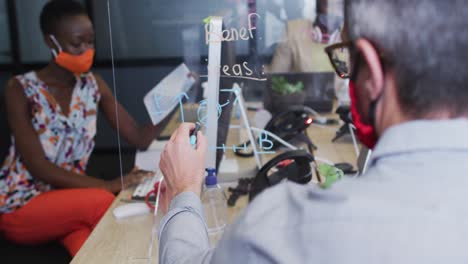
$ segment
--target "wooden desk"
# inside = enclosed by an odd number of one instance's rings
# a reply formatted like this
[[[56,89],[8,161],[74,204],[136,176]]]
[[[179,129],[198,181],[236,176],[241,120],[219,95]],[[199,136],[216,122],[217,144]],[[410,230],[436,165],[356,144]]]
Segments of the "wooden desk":
[[[125,190],[120,193],[112,205],[84,245],[72,261],[73,264],[105,263],[120,264],[118,263],[146,264],[149,244],[151,239],[151,232],[153,221],[153,215],[133,217],[121,220],[117,220],[113,217],[112,212],[115,207],[123,203],[119,199],[128,198],[131,194],[131,190]],[[336,163],[341,162],[348,162],[354,165],[357,159],[350,138],[344,138],[335,143],[330,143],[339,125],[320,128],[312,125],[309,129],[311,138],[318,147],[318,151],[315,154],[319,157],[325,158]],[[234,208],[229,208],[229,216],[232,221],[247,204],[247,197],[241,197]],[[152,263],[158,263],[158,247],[156,239],[152,254]],[[239,159],[240,164],[247,163],[252,164],[252,159]],[[159,225],[159,217],[155,220]]]

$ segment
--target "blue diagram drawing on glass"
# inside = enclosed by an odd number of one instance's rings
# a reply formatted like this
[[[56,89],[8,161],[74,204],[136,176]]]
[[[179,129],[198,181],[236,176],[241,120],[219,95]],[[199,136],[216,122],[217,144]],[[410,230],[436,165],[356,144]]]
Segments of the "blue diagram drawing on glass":
[[[274,154],[277,152],[275,151],[271,151],[274,145],[272,141],[268,138],[268,134],[262,132],[259,136],[258,140],[260,149],[264,151],[258,151],[259,154]],[[231,151],[236,152],[239,150],[246,152],[248,151],[248,145],[249,144],[245,143],[243,145],[239,146],[234,145],[230,146],[225,146],[227,145],[223,144],[220,146],[215,147],[216,150],[221,150],[225,153],[228,150],[233,150]],[[264,145],[268,143],[268,146]]]
[[[220,145],[222,146],[218,146],[214,149],[219,150],[223,150],[223,152],[226,152],[228,150],[232,150],[233,152],[237,152],[237,150],[241,150],[245,152],[248,150],[247,143],[245,143],[241,146],[238,146],[234,145],[230,146],[226,146],[225,144]]]
[[[243,150],[245,153],[247,150],[247,143],[244,143],[242,146],[242,147],[237,146],[233,145],[233,148],[232,146],[234,152],[235,152],[239,149]]]
[[[179,105],[180,111],[181,122],[183,123],[185,122],[184,115],[183,104],[183,100],[184,98],[188,100],[189,98],[189,97],[186,92],[182,92],[173,98],[173,99],[174,102],[178,101]]]
[[[206,125],[206,119],[207,115],[206,113],[207,105],[207,101],[206,99],[199,102],[199,106],[197,110],[197,116],[198,122],[199,122],[204,125]],[[230,101],[228,99],[227,102],[221,105],[218,102],[217,109],[218,115],[218,119],[219,119],[222,113],[222,108],[230,104]]]
[[[182,92],[177,95],[173,97],[164,96],[160,94],[156,93],[154,93],[152,97],[156,110],[151,112],[152,115],[161,115],[165,114],[168,110],[170,110],[171,105],[167,105],[168,101],[172,101],[172,103],[176,103],[176,101],[179,105],[180,111],[181,120],[183,124],[184,120],[183,101],[185,97],[188,101],[189,97],[186,92]],[[161,99],[163,99],[163,106],[161,104]],[[164,103],[165,101],[166,103],[165,105]]]
[[[155,93],[152,98],[156,109],[152,114],[157,115],[161,115],[167,112],[168,107],[163,107],[168,105],[169,102],[179,104],[179,108],[181,120],[182,123],[185,122],[183,103],[184,99],[188,100],[190,98],[187,93],[181,91],[178,95],[171,97]],[[277,152],[271,150],[273,149],[274,145],[273,141],[270,140],[268,134],[264,132],[260,132],[258,135],[258,142],[259,146],[262,151],[258,151],[258,154],[273,154]],[[197,111],[197,119],[201,124],[206,125],[206,118],[207,100],[203,100],[198,103],[199,105]],[[237,145],[227,146],[223,144],[214,148],[217,150],[221,150],[225,153],[227,150],[231,150],[236,153],[239,150],[246,152],[248,151],[248,146],[246,142],[241,146],[235,146]],[[221,89],[220,92],[227,92],[234,93],[236,97],[232,104],[237,105],[239,100],[237,95],[241,93],[240,88],[235,88],[231,89]],[[229,99],[225,103],[221,104],[218,103],[217,110],[219,119],[222,113],[224,107],[225,107],[231,103]]]
[[[272,149],[274,145],[274,143],[270,140],[268,138],[268,134],[264,132],[261,132],[259,135],[259,139],[258,139],[261,149],[267,150],[267,151]],[[264,143],[268,143],[269,145],[267,148],[266,146],[265,148]]]
[[[238,99],[239,100],[237,95],[240,91],[240,89],[238,88],[234,88],[232,89],[221,89],[220,92],[227,92],[234,93],[236,95],[235,98],[234,103],[233,101],[234,106],[238,103]]]
[[[268,134],[264,132],[261,132],[258,136],[258,141],[260,149],[265,151],[259,151],[258,154],[272,154],[277,153],[274,151],[270,151],[273,149],[274,145],[273,141],[270,140]],[[265,144],[267,144],[270,146],[265,146]]]

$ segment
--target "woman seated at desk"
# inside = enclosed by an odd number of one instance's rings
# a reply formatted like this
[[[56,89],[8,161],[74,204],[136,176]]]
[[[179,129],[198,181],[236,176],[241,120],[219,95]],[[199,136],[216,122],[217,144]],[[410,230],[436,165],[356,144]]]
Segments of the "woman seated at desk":
[[[83,6],[75,1],[49,1],[42,11],[40,19],[41,28],[46,44],[54,55],[48,65],[41,70],[14,77],[8,83],[5,91],[7,116],[12,134],[12,142],[9,153],[0,170],[0,231],[8,239],[14,242],[32,245],[58,239],[66,248],[72,256],[76,254],[113,201],[115,193],[128,186],[140,182],[148,173],[133,171],[124,177],[122,185],[120,177],[111,181],[106,181],[85,175],[86,166],[94,145],[98,105],[114,128],[118,127],[123,137],[132,145],[138,148],[146,148],[160,131],[159,127],[151,125],[139,126],[124,108],[115,99],[108,86],[101,77],[89,71],[94,58],[94,32],[92,23]]]

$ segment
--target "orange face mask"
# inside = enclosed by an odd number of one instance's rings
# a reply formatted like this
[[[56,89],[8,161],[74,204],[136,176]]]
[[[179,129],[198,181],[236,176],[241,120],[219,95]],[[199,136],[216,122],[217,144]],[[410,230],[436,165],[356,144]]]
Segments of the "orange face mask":
[[[95,52],[95,50],[91,48],[79,55],[73,55],[63,51],[60,45],[53,35],[50,35],[52,40],[59,50],[58,54],[54,49],[50,49],[55,58],[55,62],[62,67],[75,74],[80,74],[88,72],[92,66]]]

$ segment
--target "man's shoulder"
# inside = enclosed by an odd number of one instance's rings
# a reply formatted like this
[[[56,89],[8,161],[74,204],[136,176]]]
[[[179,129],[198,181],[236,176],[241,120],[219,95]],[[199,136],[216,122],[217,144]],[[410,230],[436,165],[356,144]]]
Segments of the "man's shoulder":
[[[304,263],[305,259],[310,259],[310,246],[313,241],[326,237],[329,229],[339,228],[341,223],[347,221],[353,212],[352,207],[348,206],[349,198],[342,188],[333,188],[329,190],[323,190],[316,186],[310,184],[306,185],[300,185],[295,183],[288,182],[269,188],[257,196],[239,218],[230,232],[229,248],[242,245],[243,249],[249,252],[249,256],[256,260],[266,256],[270,262],[281,263]]]
[[[305,185],[290,182],[286,182],[267,189],[257,196],[251,203],[246,210],[245,219],[247,225],[260,228],[265,226],[272,225],[279,227],[283,225],[288,225],[287,220],[293,220],[292,218],[308,217],[303,212],[313,210],[313,208],[338,206],[346,202],[347,198],[346,194],[340,191],[326,190],[322,190],[317,186],[309,184]],[[284,217],[285,215],[292,217]]]
[[[458,236],[456,232],[445,232],[449,229],[457,228],[464,231],[464,226],[460,225],[468,215],[468,210],[456,205],[446,203],[442,196],[453,195],[452,193],[440,194],[434,186],[424,181],[420,186],[412,184],[406,173],[400,174],[395,168],[389,169],[385,166],[373,166],[364,176],[357,178],[345,178],[335,184],[329,189],[324,190],[314,185],[300,185],[288,182],[269,188],[256,197],[240,217],[232,231],[231,236],[237,242],[229,245],[242,245],[242,249],[248,251],[252,259],[267,257],[269,262],[282,263],[302,263],[306,260],[314,259],[338,263],[349,261],[356,263],[363,256],[376,261],[384,256],[394,256],[395,247],[403,251],[412,246],[412,253],[398,257],[407,260],[414,256],[426,256],[429,248],[436,250],[439,245],[432,237],[465,243],[466,237]],[[357,246],[356,241],[370,250],[363,255]],[[337,255],[326,254],[338,250],[346,249]],[[446,248],[446,252],[452,254],[457,250]],[[436,251],[432,251],[437,256]]]
[[[366,218],[368,215],[380,210],[385,210],[385,206],[395,207],[393,199],[394,192],[386,189],[395,185],[385,186],[389,183],[371,171],[367,176],[360,178],[345,178],[335,184],[328,189],[323,189],[316,185],[309,184],[303,185],[290,182],[283,183],[267,189],[257,196],[251,203],[246,210],[244,216],[244,225],[248,225],[249,229],[260,230],[274,227],[279,228],[290,227],[292,224],[318,222],[328,222],[331,220],[340,220],[341,217],[345,222],[347,217]]]

